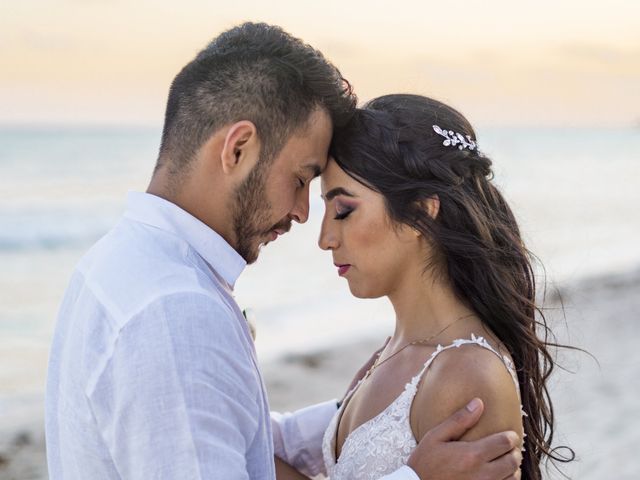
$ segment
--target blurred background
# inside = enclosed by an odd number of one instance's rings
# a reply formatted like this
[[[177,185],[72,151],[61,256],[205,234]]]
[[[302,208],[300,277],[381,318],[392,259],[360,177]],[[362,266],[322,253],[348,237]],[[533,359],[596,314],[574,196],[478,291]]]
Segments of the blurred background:
[[[392,92],[411,92],[431,96],[458,108],[477,129],[480,148],[493,159],[497,180],[519,219],[528,246],[540,257],[547,270],[550,316],[559,339],[593,352],[600,364],[583,354],[559,352],[560,361],[571,373],[561,371],[552,381],[558,424],[557,443],[573,446],[579,459],[563,471],[577,479],[640,479],[640,460],[634,449],[640,442],[637,397],[640,393],[640,355],[634,341],[639,338],[640,261],[640,2],[582,0],[519,2],[496,0],[457,2],[411,1],[227,2],[144,0],[26,0],[0,3],[0,479],[45,479],[42,430],[43,398],[48,350],[58,306],[72,269],[82,254],[116,222],[124,207],[127,190],[144,190],[156,161],[168,86],[177,72],[218,33],[245,20],[272,22],[320,49],[351,82],[362,101]],[[264,250],[258,263],[246,270],[236,286],[238,303],[255,311],[258,327],[257,350],[266,370],[274,408],[293,408],[340,395],[356,366],[393,327],[393,313],[387,302],[354,300],[332,266],[331,257],[316,246],[322,209],[317,182],[312,189],[310,220]],[[557,291],[566,299],[564,312],[557,307]]]

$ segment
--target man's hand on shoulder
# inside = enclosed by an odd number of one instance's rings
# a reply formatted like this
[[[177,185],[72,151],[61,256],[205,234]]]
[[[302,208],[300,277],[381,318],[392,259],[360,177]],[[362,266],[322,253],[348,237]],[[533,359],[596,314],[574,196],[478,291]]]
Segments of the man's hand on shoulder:
[[[475,398],[465,407],[456,412],[447,419],[426,433],[410,457],[408,464],[422,480],[519,480],[522,457],[520,449],[520,437],[513,431],[497,433],[478,440],[467,442],[458,440],[477,423],[482,415],[484,405],[480,399]]]

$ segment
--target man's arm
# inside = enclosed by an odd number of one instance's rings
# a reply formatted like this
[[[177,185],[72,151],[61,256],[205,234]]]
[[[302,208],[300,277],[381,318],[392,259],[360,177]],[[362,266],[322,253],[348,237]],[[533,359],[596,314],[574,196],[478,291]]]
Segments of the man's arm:
[[[322,444],[324,433],[337,410],[337,400],[331,400],[326,402],[301,409],[291,413],[282,414],[275,412],[271,413],[275,455],[291,466],[308,476],[315,476],[322,473],[326,473],[322,452]]]
[[[115,468],[123,478],[133,480],[150,478],[177,479],[200,479],[219,478],[248,479],[245,451],[258,430],[257,383],[252,386],[252,366],[246,355],[234,324],[237,320],[213,299],[201,294],[184,293],[168,296],[155,302],[127,323],[120,331],[107,364],[88,382],[87,395],[104,440],[110,452]]]
[[[275,451],[275,455],[286,463],[306,475],[314,476],[320,474],[326,474],[324,462],[322,455],[322,444],[324,433],[337,410],[337,400],[326,402],[302,409],[292,413],[282,414],[272,412],[271,417]],[[370,357],[355,375],[347,391],[347,394],[364,375],[373,364],[378,356],[391,337],[388,337],[383,346]]]
[[[520,480],[519,466],[522,458],[519,446],[520,439],[515,432],[503,432],[472,442],[457,441],[478,423],[484,408],[483,403],[478,399],[473,399],[466,407],[458,411],[427,433],[409,458],[408,464],[389,475],[383,477],[379,480],[471,480],[478,479],[501,480]]]
[[[484,407],[481,400],[473,399],[467,406],[456,412],[425,435],[410,457],[407,465],[384,477],[379,480],[439,480],[443,479],[470,480],[478,479],[503,480],[518,480],[520,476],[519,466],[522,459],[519,436],[514,432],[503,432],[470,442],[459,441],[467,432],[475,426],[481,417]],[[296,479],[295,473],[281,464],[278,479]]]
[[[485,405],[478,399],[474,399],[467,405],[427,432],[411,455],[407,465],[379,480],[423,480],[488,478],[492,480],[508,480],[520,478],[519,466],[521,462],[520,438],[515,432],[507,431],[469,442],[458,441],[480,421]],[[326,473],[321,451],[324,432],[336,410],[336,405],[331,401],[283,416],[272,413],[272,420],[276,456],[306,475]],[[383,345],[357,372],[350,386],[348,392],[373,364]],[[301,441],[301,431],[306,432],[306,441]],[[281,472],[290,471],[282,467]],[[281,478],[296,478],[285,476]]]

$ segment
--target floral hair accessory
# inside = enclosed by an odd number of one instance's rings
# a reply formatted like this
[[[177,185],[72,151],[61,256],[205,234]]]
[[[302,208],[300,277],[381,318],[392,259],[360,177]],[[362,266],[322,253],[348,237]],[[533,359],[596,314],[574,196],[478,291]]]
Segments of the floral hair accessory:
[[[444,137],[443,146],[457,146],[460,151],[466,148],[470,150],[477,150],[477,145],[475,141],[471,139],[469,135],[464,136],[460,133],[455,132],[451,130],[447,130],[443,129],[437,125],[433,125],[433,130],[438,134]]]

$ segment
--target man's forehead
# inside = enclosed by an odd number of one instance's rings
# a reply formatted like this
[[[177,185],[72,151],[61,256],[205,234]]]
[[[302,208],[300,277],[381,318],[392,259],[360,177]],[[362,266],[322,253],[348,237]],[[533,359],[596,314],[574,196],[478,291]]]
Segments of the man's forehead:
[[[325,169],[327,165],[326,159],[323,163],[317,162],[309,162],[302,165],[302,169],[306,171],[313,177],[318,177],[322,174]]]

